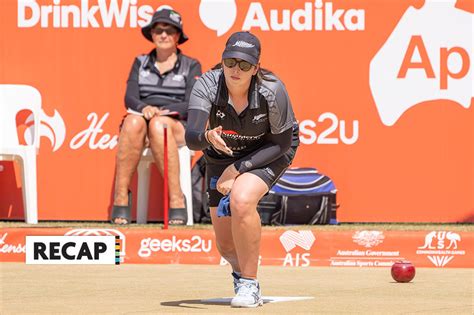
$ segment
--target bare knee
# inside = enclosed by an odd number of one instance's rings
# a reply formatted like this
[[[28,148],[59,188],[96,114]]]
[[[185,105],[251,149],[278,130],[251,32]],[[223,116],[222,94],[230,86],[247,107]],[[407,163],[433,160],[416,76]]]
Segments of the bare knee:
[[[232,212],[232,216],[238,218],[242,219],[246,217],[254,211],[258,201],[253,200],[248,194],[236,192],[238,193],[235,193],[232,192],[230,199],[230,207]]]
[[[164,135],[164,125],[165,125],[167,121],[165,118],[161,117],[155,117],[150,121],[148,131],[148,135],[150,139],[163,139]],[[168,139],[173,139],[173,129],[171,128],[167,128],[167,133]]]
[[[124,119],[121,130],[121,135],[123,134],[129,136],[127,137],[132,137],[143,138],[146,132],[146,124],[143,118],[139,116],[135,115],[129,115]]]
[[[128,115],[125,119],[120,132],[118,151],[117,150],[116,161],[117,163],[121,163],[125,162],[130,159],[130,155],[139,155],[144,145],[144,142],[146,130],[146,125],[142,118],[134,115]]]

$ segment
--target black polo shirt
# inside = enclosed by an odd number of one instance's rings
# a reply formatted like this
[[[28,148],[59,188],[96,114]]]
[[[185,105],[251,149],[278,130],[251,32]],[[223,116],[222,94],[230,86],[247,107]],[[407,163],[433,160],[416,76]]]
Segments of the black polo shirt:
[[[269,76],[272,81],[264,81],[260,85],[255,78],[251,83],[249,93],[248,106],[238,115],[230,102],[222,69],[217,69],[205,73],[195,84],[189,103],[189,109],[198,109],[209,113],[209,130],[219,126],[223,127],[222,138],[235,155],[230,157],[215,150],[211,146],[204,151],[208,160],[214,163],[225,164],[239,159],[260,148],[265,142],[265,135],[270,133],[279,134],[291,128],[298,134],[296,121],[288,94],[282,82],[274,75]]]
[[[178,49],[177,56],[177,60],[173,69],[161,75],[155,65],[156,59],[156,51],[154,48],[149,54],[138,56],[135,60],[128,78],[125,99],[126,107],[139,112],[148,105],[152,105],[172,111],[176,111],[180,113],[180,119],[186,120],[187,116],[188,101],[194,84],[201,75],[201,65],[197,60],[184,55]]]

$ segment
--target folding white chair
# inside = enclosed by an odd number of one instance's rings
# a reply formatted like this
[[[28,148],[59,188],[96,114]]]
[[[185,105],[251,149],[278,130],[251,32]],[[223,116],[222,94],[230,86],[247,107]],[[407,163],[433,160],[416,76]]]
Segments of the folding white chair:
[[[150,148],[146,148],[143,152],[137,169],[138,174],[137,211],[137,224],[145,224],[147,221],[149,194],[150,172],[150,167],[154,160]],[[187,216],[187,221],[186,225],[193,225],[192,193],[191,184],[191,161],[192,151],[190,151],[188,147],[184,146],[178,148],[179,161],[180,165],[180,183],[182,191],[186,198]],[[163,196],[163,198],[168,198],[168,196]]]
[[[39,137],[41,102],[41,96],[39,92],[36,88],[25,85],[6,85],[0,84],[0,161],[16,161],[21,165],[23,201],[26,223],[33,224],[38,224],[37,203],[37,186],[36,157],[40,144]],[[34,128],[33,143],[28,145],[20,145],[18,138],[16,122],[16,114],[22,110],[29,110],[33,113],[34,123]]]

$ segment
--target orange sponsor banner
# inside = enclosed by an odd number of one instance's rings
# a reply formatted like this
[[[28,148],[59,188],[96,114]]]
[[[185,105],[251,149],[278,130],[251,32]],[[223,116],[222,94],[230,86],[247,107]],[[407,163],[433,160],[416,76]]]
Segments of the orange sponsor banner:
[[[390,267],[395,261],[408,260],[418,267],[449,268],[474,268],[474,233],[455,231],[389,231],[375,230],[329,231],[300,230],[268,230],[263,232],[262,237],[260,264],[288,267],[328,266],[333,267]],[[215,243],[214,233],[209,230],[167,230],[145,229],[112,229],[90,228],[85,229],[43,228],[32,229],[26,228],[0,229],[0,262],[25,262],[25,236],[69,235],[73,236],[102,235],[112,235],[120,237],[121,249],[120,255],[122,263],[143,264],[227,264],[218,252]]]
[[[205,71],[218,63],[227,38],[233,31],[248,30],[256,34],[262,41],[262,66],[275,72],[286,84],[300,127],[301,144],[293,165],[315,167],[334,181],[338,190],[338,222],[474,222],[474,159],[473,54],[472,1],[399,0],[395,1],[343,0],[292,1],[248,0],[215,1],[211,0],[35,0],[0,0],[1,37],[0,91],[6,85],[29,85],[41,94],[40,148],[37,160],[38,220],[108,220],[112,206],[118,127],[125,113],[124,98],[126,82],[133,60],[137,55],[149,52],[153,47],[141,34],[140,29],[161,5],[170,5],[182,14],[185,32],[191,39],[180,47],[184,53],[200,60]],[[17,164],[0,161],[0,219],[23,219],[21,173]],[[158,172],[153,168],[150,199],[149,220],[162,220],[162,186]],[[33,126],[27,111],[16,116],[19,134],[9,134],[23,143],[29,143],[28,131]],[[131,188],[136,197],[136,179]]]

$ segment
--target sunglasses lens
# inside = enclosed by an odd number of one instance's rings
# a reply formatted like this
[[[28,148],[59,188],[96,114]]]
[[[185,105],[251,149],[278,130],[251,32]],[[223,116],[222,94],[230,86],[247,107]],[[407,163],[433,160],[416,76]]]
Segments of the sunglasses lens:
[[[178,32],[177,29],[173,28],[174,27],[164,29],[159,27],[158,27],[153,30],[153,31],[155,34],[160,35],[164,32],[169,35],[173,35],[177,33]]]
[[[239,68],[243,71],[249,71],[252,67],[253,66],[252,64],[248,62],[243,60],[239,61],[233,58],[227,58],[229,59],[224,59],[224,63],[226,67],[231,68],[232,68],[237,64],[239,64]]]
[[[230,68],[234,67],[237,63],[237,61],[236,60],[232,58],[227,58],[229,59],[224,59],[224,63],[226,67]]]
[[[242,71],[246,71],[245,72],[250,70],[252,66],[252,64],[246,61],[240,61],[239,66]]]

